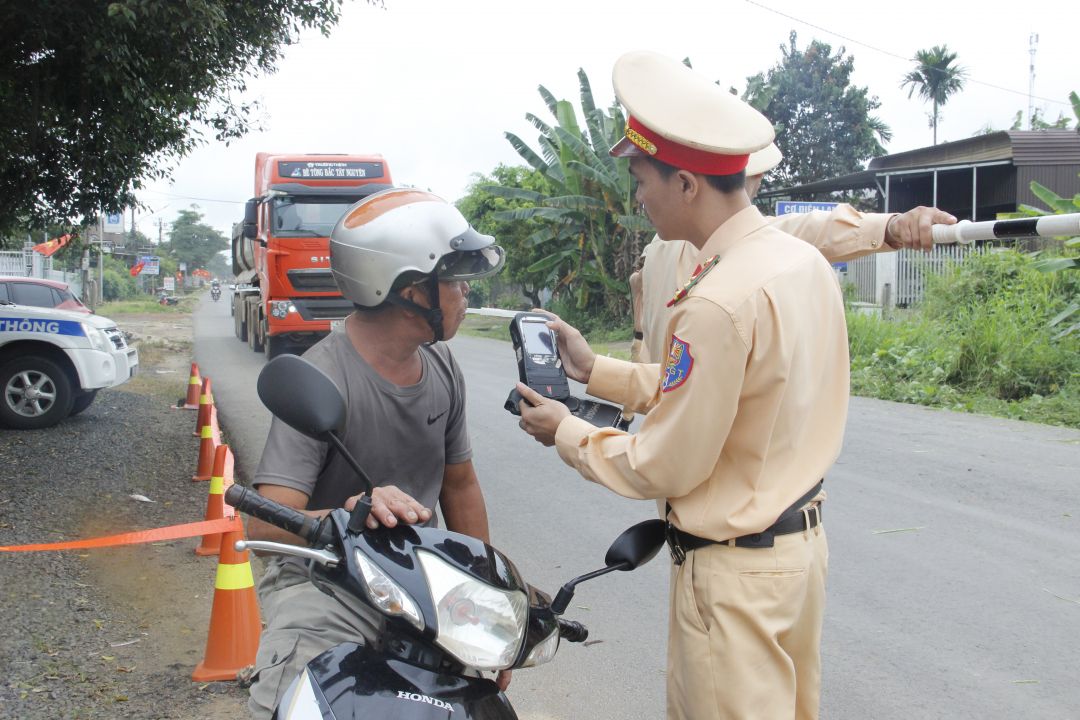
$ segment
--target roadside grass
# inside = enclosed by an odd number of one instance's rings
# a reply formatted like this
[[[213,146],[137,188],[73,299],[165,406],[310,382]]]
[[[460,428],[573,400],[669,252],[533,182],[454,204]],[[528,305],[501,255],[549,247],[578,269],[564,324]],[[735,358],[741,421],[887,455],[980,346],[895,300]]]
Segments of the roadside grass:
[[[886,320],[854,313],[848,315],[853,394],[1036,422],[1080,428],[1080,337],[1054,337],[1059,333],[1047,324],[1067,306],[1080,284],[1074,273],[1040,273],[1033,267],[1031,258],[1011,250],[975,257],[939,275],[929,277],[923,304]]]
[[[95,312],[106,317],[119,316],[131,314],[187,314],[192,312],[197,299],[194,295],[180,296],[179,304],[173,305],[162,305],[154,298],[146,297],[107,302],[102,304]]]

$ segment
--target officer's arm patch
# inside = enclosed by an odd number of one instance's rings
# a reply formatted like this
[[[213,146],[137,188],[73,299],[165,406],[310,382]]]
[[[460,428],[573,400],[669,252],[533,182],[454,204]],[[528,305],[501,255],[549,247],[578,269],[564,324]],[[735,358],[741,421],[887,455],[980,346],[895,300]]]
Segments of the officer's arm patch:
[[[669,392],[681,386],[689,378],[694,362],[688,343],[673,335],[668,355],[662,387],[662,392]]]

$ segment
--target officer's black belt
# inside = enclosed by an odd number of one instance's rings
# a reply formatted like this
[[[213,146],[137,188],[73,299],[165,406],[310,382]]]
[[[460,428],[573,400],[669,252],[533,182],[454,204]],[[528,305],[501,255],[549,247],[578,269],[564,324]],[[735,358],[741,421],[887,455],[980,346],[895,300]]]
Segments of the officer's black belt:
[[[733,539],[734,546],[745,548],[773,548],[775,536],[799,532],[816,527],[822,521],[820,503],[804,512],[800,510],[820,492],[823,481],[819,481],[813,488],[783,512],[774,524],[759,533],[750,534]],[[679,566],[685,559],[686,553],[711,544],[731,544],[730,540],[718,541],[693,535],[681,530],[668,522],[666,526],[666,537],[674,563]]]

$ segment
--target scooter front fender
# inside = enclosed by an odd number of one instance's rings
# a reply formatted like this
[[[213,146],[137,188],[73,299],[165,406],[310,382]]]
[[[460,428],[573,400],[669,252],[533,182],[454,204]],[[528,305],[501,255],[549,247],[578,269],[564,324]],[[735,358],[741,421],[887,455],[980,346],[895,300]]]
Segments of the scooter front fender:
[[[323,653],[311,661],[286,692],[273,716],[274,720],[502,720],[517,720],[517,716],[506,697],[492,680],[438,673],[380,653],[358,644],[344,643]]]

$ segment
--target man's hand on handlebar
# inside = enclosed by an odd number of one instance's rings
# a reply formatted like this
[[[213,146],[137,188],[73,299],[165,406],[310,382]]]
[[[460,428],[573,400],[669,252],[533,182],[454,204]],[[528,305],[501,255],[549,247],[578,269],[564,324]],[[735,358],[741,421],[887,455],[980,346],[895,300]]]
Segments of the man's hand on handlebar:
[[[412,497],[394,485],[375,487],[372,493],[372,509],[366,521],[368,529],[376,529],[380,524],[391,528],[402,522],[408,524],[425,523],[431,518],[431,510],[426,508]],[[364,494],[362,493],[347,499],[344,505],[345,509],[351,512],[356,503]]]

